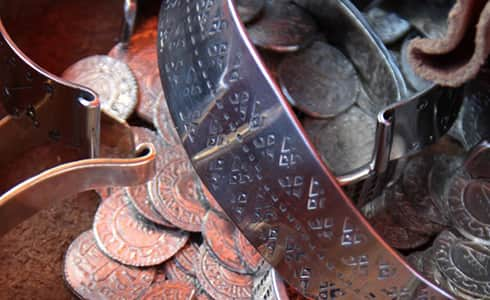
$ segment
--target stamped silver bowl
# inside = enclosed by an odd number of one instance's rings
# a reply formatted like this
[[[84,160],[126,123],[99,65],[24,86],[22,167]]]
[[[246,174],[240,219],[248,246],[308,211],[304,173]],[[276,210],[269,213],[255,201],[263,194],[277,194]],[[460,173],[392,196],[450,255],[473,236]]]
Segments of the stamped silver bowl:
[[[159,67],[168,106],[183,144],[198,174],[224,210],[251,242],[286,281],[304,294],[319,299],[329,299],[342,294],[347,299],[443,299],[452,297],[412,269],[397,252],[388,246],[369,224],[340,186],[364,181],[363,187],[365,198],[384,185],[383,175],[392,161],[416,153],[436,140],[447,131],[455,118],[461,102],[461,91],[434,86],[406,100],[404,82],[384,47],[356,8],[347,0],[313,0],[295,1],[313,15],[324,30],[335,27],[339,31],[329,30],[328,41],[343,50],[360,72],[368,86],[381,86],[375,82],[382,80],[382,89],[372,91],[382,103],[389,96],[388,106],[383,106],[378,116],[376,143],[371,162],[362,168],[336,178],[323,162],[250,41],[231,0],[163,0],[159,20]]]

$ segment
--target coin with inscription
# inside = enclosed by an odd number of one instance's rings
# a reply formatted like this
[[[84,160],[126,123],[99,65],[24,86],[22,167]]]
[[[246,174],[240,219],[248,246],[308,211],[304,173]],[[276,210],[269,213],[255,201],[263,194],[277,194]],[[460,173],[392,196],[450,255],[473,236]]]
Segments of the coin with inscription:
[[[240,231],[241,230],[235,229],[234,234],[235,248],[243,262],[249,271],[253,273],[257,272],[263,264],[264,260],[262,256]]]
[[[382,236],[387,243],[394,248],[401,250],[408,250],[417,248],[429,242],[430,238],[429,236],[410,230],[402,226],[399,221],[395,219],[392,215],[386,212],[382,212],[374,217],[375,218],[370,219],[370,223],[380,236]]]
[[[480,179],[473,180],[462,174],[458,174],[451,180],[447,196],[449,208],[449,215],[456,229],[467,238],[486,245],[490,245],[490,180]]]
[[[202,233],[207,245],[210,249],[212,254],[216,256],[219,261],[226,267],[235,272],[242,273],[247,273],[248,271],[241,259],[240,255],[235,246],[234,236],[236,229],[232,222],[221,215],[216,213],[212,210],[209,210],[205,216],[202,229]]]
[[[265,0],[237,0],[235,1],[237,10],[241,20],[244,23],[248,23],[257,17],[261,12],[265,5]]]
[[[182,281],[172,280],[168,280],[156,284],[152,284],[144,293],[139,299],[144,300],[158,299],[173,300],[188,300],[193,299],[196,293],[195,287],[190,283]]]
[[[94,237],[92,230],[83,233],[72,242],[65,254],[63,265],[63,272],[64,278],[69,287],[76,293],[78,297],[85,299],[133,299],[138,297],[144,290],[150,286],[155,276],[155,268],[149,268],[141,269],[123,265],[114,261],[102,253],[97,246]]]
[[[258,20],[248,26],[248,33],[252,42],[257,46],[262,48],[280,52],[288,52],[295,51],[308,45],[313,39],[318,29],[314,19],[308,13],[298,6],[289,2],[278,1],[266,6],[263,16]]]
[[[352,106],[349,110],[332,119],[323,120],[308,118],[303,119],[303,125],[306,132],[320,154],[325,163],[330,167],[334,174],[339,175],[345,174],[364,165],[370,161],[374,147],[374,139],[376,127],[376,121],[356,106]]]
[[[210,253],[204,245],[201,245],[199,258],[197,262],[197,277],[205,292],[217,300],[223,300],[232,299],[239,300],[252,299],[253,280],[253,276],[240,274],[231,271],[225,267],[215,258]]]
[[[381,39],[385,44],[391,44],[397,41],[401,38],[406,34],[407,34],[411,27],[411,24],[406,20],[394,13],[385,11],[377,7],[374,7],[367,12],[366,17],[367,20],[373,28],[376,33]]]
[[[124,55],[118,54],[123,57],[121,59],[129,65],[137,81],[139,89],[139,99],[136,111],[140,117],[149,122],[153,122],[154,107],[157,101],[165,101],[159,75],[157,59],[157,50],[156,46],[157,38],[156,23],[154,28],[149,28],[147,34],[141,32],[130,40],[128,49]],[[140,38],[142,34],[146,38]],[[121,47],[119,45],[114,47]]]
[[[135,209],[144,217],[150,221],[159,225],[162,225],[167,227],[174,228],[175,226],[160,215],[153,205],[151,200],[149,188],[150,188],[148,184],[144,184],[140,185],[128,187],[127,186],[126,190],[130,200]]]
[[[196,276],[195,267],[195,261],[199,255],[199,245],[194,242],[188,242],[180,251],[176,253],[174,257],[177,264],[185,273],[192,276]]]
[[[360,88],[361,82],[351,62],[336,48],[320,41],[316,41],[309,47],[301,52],[290,55],[283,60],[279,67],[279,80],[282,92],[291,104],[309,116],[319,118],[327,118],[336,116],[346,110],[356,102]]]
[[[168,279],[175,280],[184,281],[193,283],[196,279],[195,277],[185,273],[182,268],[177,265],[175,258],[173,258],[165,262],[164,266],[165,274]]]
[[[446,279],[459,290],[478,298],[484,298],[490,295],[490,250],[476,243],[468,242],[459,239],[453,234],[449,232],[445,232],[445,234],[441,234],[435,242],[434,247],[435,260],[437,268],[442,275]]]
[[[95,216],[93,225],[95,238],[102,251],[112,258],[126,265],[139,266],[149,266],[159,264],[169,259],[185,245],[189,236],[186,232],[157,225],[148,221],[136,211],[125,193],[122,197],[112,197],[103,202],[98,208]]]
[[[62,76],[64,79],[92,89],[98,94],[102,109],[107,113],[112,116],[122,120],[126,119],[131,115],[135,108],[137,103],[137,85],[136,80],[128,65],[121,61],[105,55],[95,55],[80,60],[65,70]]]
[[[194,232],[200,232],[202,223],[206,210],[203,205],[204,197],[201,186],[201,182],[197,176],[188,158],[182,158],[173,160],[167,164],[150,184],[152,187],[151,201],[158,212],[167,220],[176,226],[184,230]]]

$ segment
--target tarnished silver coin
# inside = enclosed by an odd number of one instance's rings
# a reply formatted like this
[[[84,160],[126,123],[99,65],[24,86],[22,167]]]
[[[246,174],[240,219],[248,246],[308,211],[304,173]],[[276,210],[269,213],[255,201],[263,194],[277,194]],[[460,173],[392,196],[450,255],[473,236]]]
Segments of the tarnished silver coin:
[[[179,267],[187,274],[195,277],[196,275],[195,266],[195,262],[199,255],[199,245],[194,242],[188,242],[180,251],[175,254],[174,258],[177,265]]]
[[[385,44],[391,44],[397,41],[403,37],[409,31],[411,26],[409,22],[401,17],[394,13],[385,11],[377,7],[374,7],[367,12],[366,17],[368,21],[373,28],[376,33],[381,39]]]
[[[467,238],[486,245],[490,245],[490,179],[471,179],[462,174],[458,174],[451,180],[447,196],[448,197],[449,215],[456,229]]]
[[[95,239],[103,252],[112,258],[124,264],[134,266],[149,266],[161,264],[170,258],[182,248],[186,243],[189,237],[188,233],[175,229],[171,229],[151,223],[136,212],[126,194],[121,197],[112,197],[101,203],[96,213],[93,226]]]
[[[202,233],[207,245],[210,249],[212,254],[226,267],[235,272],[240,273],[247,273],[248,271],[243,262],[236,248],[235,249],[234,232],[237,230],[233,224],[223,216],[214,212],[213,210],[209,210],[205,216],[202,229]]]
[[[315,41],[311,46],[301,52],[290,55],[283,60],[279,67],[279,82],[283,93],[291,104],[309,116],[319,118],[328,118],[336,116],[346,110],[356,102],[360,91],[361,82],[351,62],[336,48],[320,41]]]
[[[260,14],[263,9],[265,5],[266,0],[235,0],[237,10],[241,20],[244,23],[248,23],[253,20]]]
[[[109,55],[126,62],[133,72],[137,81],[139,89],[139,100],[136,109],[137,114],[143,119],[149,122],[153,122],[153,115],[154,107],[157,101],[162,101],[162,88],[157,65],[157,47],[155,46],[157,41],[157,20],[156,17],[145,21],[141,29],[132,36],[127,47],[124,47],[120,44],[116,45]]]
[[[326,120],[321,120],[309,118],[303,121],[304,128],[325,162],[335,175],[342,175],[367,164],[370,160],[374,149],[374,141],[376,126],[376,121],[356,106],[352,106],[350,109],[334,118]]]
[[[437,268],[444,278],[460,291],[478,298],[486,298],[490,293],[490,250],[476,243],[466,242],[457,238],[455,235],[449,232],[445,232],[436,239],[434,246],[435,261]]]
[[[313,39],[317,30],[317,25],[314,19],[305,11],[294,3],[284,1],[276,1],[271,4],[267,4],[262,17],[248,27],[248,33],[252,42],[258,47],[279,52],[287,52],[296,51],[307,46]]]
[[[155,284],[153,284],[137,299],[144,300],[162,299],[167,300],[189,300],[194,299],[196,292],[195,287],[190,283],[184,281],[172,280],[168,280]]]
[[[200,252],[200,256],[197,262],[197,278],[205,291],[216,300],[226,300],[230,299],[241,300],[245,300],[252,299],[253,280],[253,276],[240,274],[231,271],[225,267],[215,258],[210,253],[204,245],[201,245]]]
[[[156,210],[167,220],[176,226],[184,230],[194,232],[200,232],[202,221],[207,211],[203,205],[204,201],[204,197],[201,186],[201,182],[187,157],[173,160],[164,166],[156,178],[149,183],[151,187],[151,200]]]
[[[395,219],[395,217],[387,212],[383,212],[370,219],[369,221],[373,227],[382,238],[392,247],[401,250],[408,250],[417,248],[429,242],[430,238],[428,235],[422,234],[408,229],[401,225],[400,221]]]
[[[401,47],[400,64],[401,70],[406,80],[411,87],[416,91],[421,91],[426,89],[431,86],[432,83],[418,76],[413,69],[408,59],[408,46],[410,42],[415,36],[413,35],[408,35],[405,39]]]
[[[138,96],[138,90],[136,80],[131,70],[127,64],[121,61],[105,55],[95,55],[80,60],[65,70],[62,76],[64,79],[92,89],[98,94],[102,109],[110,115],[119,119],[124,120],[128,118],[133,112],[137,104]]]
[[[94,237],[92,230],[83,233],[72,242],[65,254],[63,265],[63,273],[65,281],[71,289],[79,297],[83,299],[136,299],[144,290],[150,286],[155,276],[155,268],[149,268],[141,269],[123,265],[114,261],[102,253],[97,246]]]

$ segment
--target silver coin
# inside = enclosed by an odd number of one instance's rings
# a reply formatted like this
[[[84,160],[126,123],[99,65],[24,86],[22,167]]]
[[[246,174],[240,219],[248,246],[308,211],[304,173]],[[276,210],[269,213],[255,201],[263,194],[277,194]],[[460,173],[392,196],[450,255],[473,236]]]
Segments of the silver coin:
[[[430,241],[430,237],[424,234],[419,233],[408,229],[401,225],[399,221],[395,219],[392,215],[385,211],[377,215],[371,219],[369,221],[373,227],[382,238],[392,247],[401,250],[407,250],[414,249],[426,244]]]
[[[336,117],[328,120],[321,120],[308,118],[303,121],[303,125],[308,135],[325,162],[333,172],[334,174],[339,175],[345,174],[364,165],[370,161],[374,147],[374,141],[376,126],[376,121],[357,107],[353,105],[350,109]]]
[[[241,20],[244,23],[248,23],[254,19],[260,14],[263,9],[265,5],[265,0],[235,0],[236,4],[236,7]]]
[[[453,233],[446,232],[438,237],[434,244],[434,248],[435,260],[437,268],[444,278],[459,290],[476,297],[486,298],[490,293],[490,250],[475,243],[467,242],[460,240]]]
[[[297,54],[293,54],[285,58],[279,66],[279,81],[283,93],[291,104],[309,116],[319,118],[328,118],[336,116],[346,110],[356,102],[361,86],[360,80],[351,62],[344,56],[342,52],[324,42],[316,41],[311,46]]]
[[[189,237],[188,233],[180,230],[166,228],[149,222],[136,212],[125,193],[121,196],[112,197],[102,202],[97,211],[95,216],[93,225],[95,238],[99,247],[105,254],[118,261],[124,264],[134,266],[151,266],[161,264],[173,256],[185,245]]]
[[[118,263],[103,254],[97,246],[94,237],[92,230],[83,233],[74,240],[66,251],[63,264],[63,275],[66,282],[72,291],[81,299],[136,299],[144,290],[150,286],[155,276],[156,269],[152,268],[141,269],[127,266]]]
[[[317,30],[317,26],[314,19],[300,7],[292,3],[279,1],[266,6],[264,14],[259,20],[248,27],[248,33],[252,42],[258,47],[279,52],[288,52],[295,51],[306,46],[314,37]]]
[[[137,106],[138,93],[136,80],[132,72],[126,63],[105,55],[95,55],[80,60],[65,70],[62,76],[64,79],[92,89],[98,94],[102,109],[107,113],[112,116],[125,121],[133,112]]]
[[[416,91],[422,91],[426,89],[432,85],[432,83],[418,76],[414,71],[408,59],[408,46],[410,42],[415,36],[413,35],[408,35],[405,39],[402,45],[401,50],[401,56],[400,60],[401,66],[401,70],[408,84]]]
[[[391,44],[397,41],[407,34],[411,26],[409,22],[401,17],[394,13],[385,11],[376,7],[371,9],[367,12],[366,17],[368,21],[373,28],[376,33],[381,39],[385,44]]]
[[[199,258],[197,262],[197,278],[205,291],[216,300],[225,300],[230,299],[241,300],[252,299],[253,276],[240,274],[231,271],[226,268],[215,258],[211,255],[206,246],[201,245]]]
[[[449,208],[449,215],[456,229],[463,235],[468,238],[479,242],[486,245],[490,245],[490,180],[480,179],[471,179],[463,174],[458,174],[451,180],[447,196]]]

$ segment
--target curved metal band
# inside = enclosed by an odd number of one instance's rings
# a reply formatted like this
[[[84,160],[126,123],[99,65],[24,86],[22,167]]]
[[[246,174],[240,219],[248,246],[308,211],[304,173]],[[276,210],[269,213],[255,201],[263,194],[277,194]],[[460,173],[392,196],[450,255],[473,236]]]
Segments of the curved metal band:
[[[0,236],[7,232],[18,224],[49,205],[55,199],[68,197],[84,191],[107,186],[127,186],[141,184],[155,176],[155,150],[152,144],[141,144],[136,150],[141,154],[134,158],[117,159],[113,158],[102,158],[81,160],[60,165],[45,171],[23,182],[0,196]]]
[[[185,148],[202,180],[226,212],[251,242],[289,283],[307,295],[318,298],[333,290],[342,291],[346,299],[411,299],[417,295],[422,299],[441,299],[450,296],[424,279],[406,264],[401,257],[382,240],[345,195],[332,173],[325,167],[294,114],[267,72],[256,51],[248,39],[231,0],[163,0],[159,23],[159,65],[168,105]],[[340,19],[345,12],[359,17],[359,12],[347,1],[325,0],[321,11],[328,11]]]

